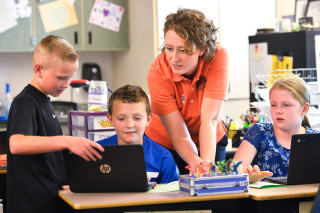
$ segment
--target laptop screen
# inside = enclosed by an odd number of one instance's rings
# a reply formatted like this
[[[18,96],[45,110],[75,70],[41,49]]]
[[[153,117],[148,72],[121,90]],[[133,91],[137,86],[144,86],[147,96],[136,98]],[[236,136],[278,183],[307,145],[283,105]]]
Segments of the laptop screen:
[[[305,184],[320,183],[320,157],[319,153],[320,147],[320,133],[312,133],[308,134],[297,134],[292,136],[291,149],[290,154],[288,174],[288,179],[287,181],[289,185],[296,184]]]

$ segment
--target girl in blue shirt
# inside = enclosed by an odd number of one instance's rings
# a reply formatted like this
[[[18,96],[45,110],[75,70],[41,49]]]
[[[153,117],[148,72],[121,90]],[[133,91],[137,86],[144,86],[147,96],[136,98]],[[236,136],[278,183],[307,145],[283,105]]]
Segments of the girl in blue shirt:
[[[311,129],[306,115],[309,111],[311,94],[307,84],[300,78],[296,76],[292,77],[282,78],[275,83],[270,90],[269,94],[271,115],[273,123],[256,123],[249,129],[233,159],[236,162],[243,161],[238,170],[249,174],[250,183],[258,181],[268,176],[273,176],[277,177],[282,176],[287,176],[292,135],[299,134],[314,133],[319,131]],[[260,170],[266,171],[268,172],[260,172]]]

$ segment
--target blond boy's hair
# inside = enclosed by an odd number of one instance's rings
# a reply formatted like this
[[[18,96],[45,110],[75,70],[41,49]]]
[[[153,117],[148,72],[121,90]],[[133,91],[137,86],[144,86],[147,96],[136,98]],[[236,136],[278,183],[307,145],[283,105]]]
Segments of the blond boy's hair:
[[[113,104],[115,100],[119,100],[123,102],[124,103],[137,103],[142,102],[144,103],[146,107],[146,111],[148,116],[151,115],[151,108],[148,96],[147,95],[141,87],[136,85],[127,84],[127,85],[117,89],[111,96],[108,103],[108,112],[111,116],[112,114],[113,108]]]
[[[33,64],[38,63],[42,63],[40,64],[44,65],[48,62],[51,57],[55,57],[61,60],[62,61],[69,61],[74,62],[78,60],[78,55],[70,43],[61,37],[59,36],[53,35],[49,35],[41,40],[37,46],[34,52],[33,60]]]

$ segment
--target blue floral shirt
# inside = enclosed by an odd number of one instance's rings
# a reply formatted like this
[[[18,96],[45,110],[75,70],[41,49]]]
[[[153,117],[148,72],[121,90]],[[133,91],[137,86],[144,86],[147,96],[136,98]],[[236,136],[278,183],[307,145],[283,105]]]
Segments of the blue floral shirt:
[[[287,176],[289,162],[290,150],[282,146],[277,140],[275,136],[272,123],[255,123],[247,132],[242,140],[246,140],[252,144],[256,149],[257,153],[251,165],[258,165],[261,171],[267,170],[273,172],[273,176],[276,177],[283,176]],[[306,127],[306,133],[317,133],[319,132],[310,128]]]

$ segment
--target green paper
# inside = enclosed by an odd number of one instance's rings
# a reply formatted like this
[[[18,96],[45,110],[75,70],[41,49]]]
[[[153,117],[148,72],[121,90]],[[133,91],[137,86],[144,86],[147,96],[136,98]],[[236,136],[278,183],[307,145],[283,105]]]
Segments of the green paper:
[[[157,193],[166,192],[179,191],[179,181],[175,181],[165,184],[157,184],[153,187],[155,188],[150,189],[147,193]]]
[[[288,185],[286,185],[274,183],[263,181],[259,181],[251,184],[249,184],[249,187],[254,188],[261,188],[259,189],[264,188],[279,187],[284,187]]]

